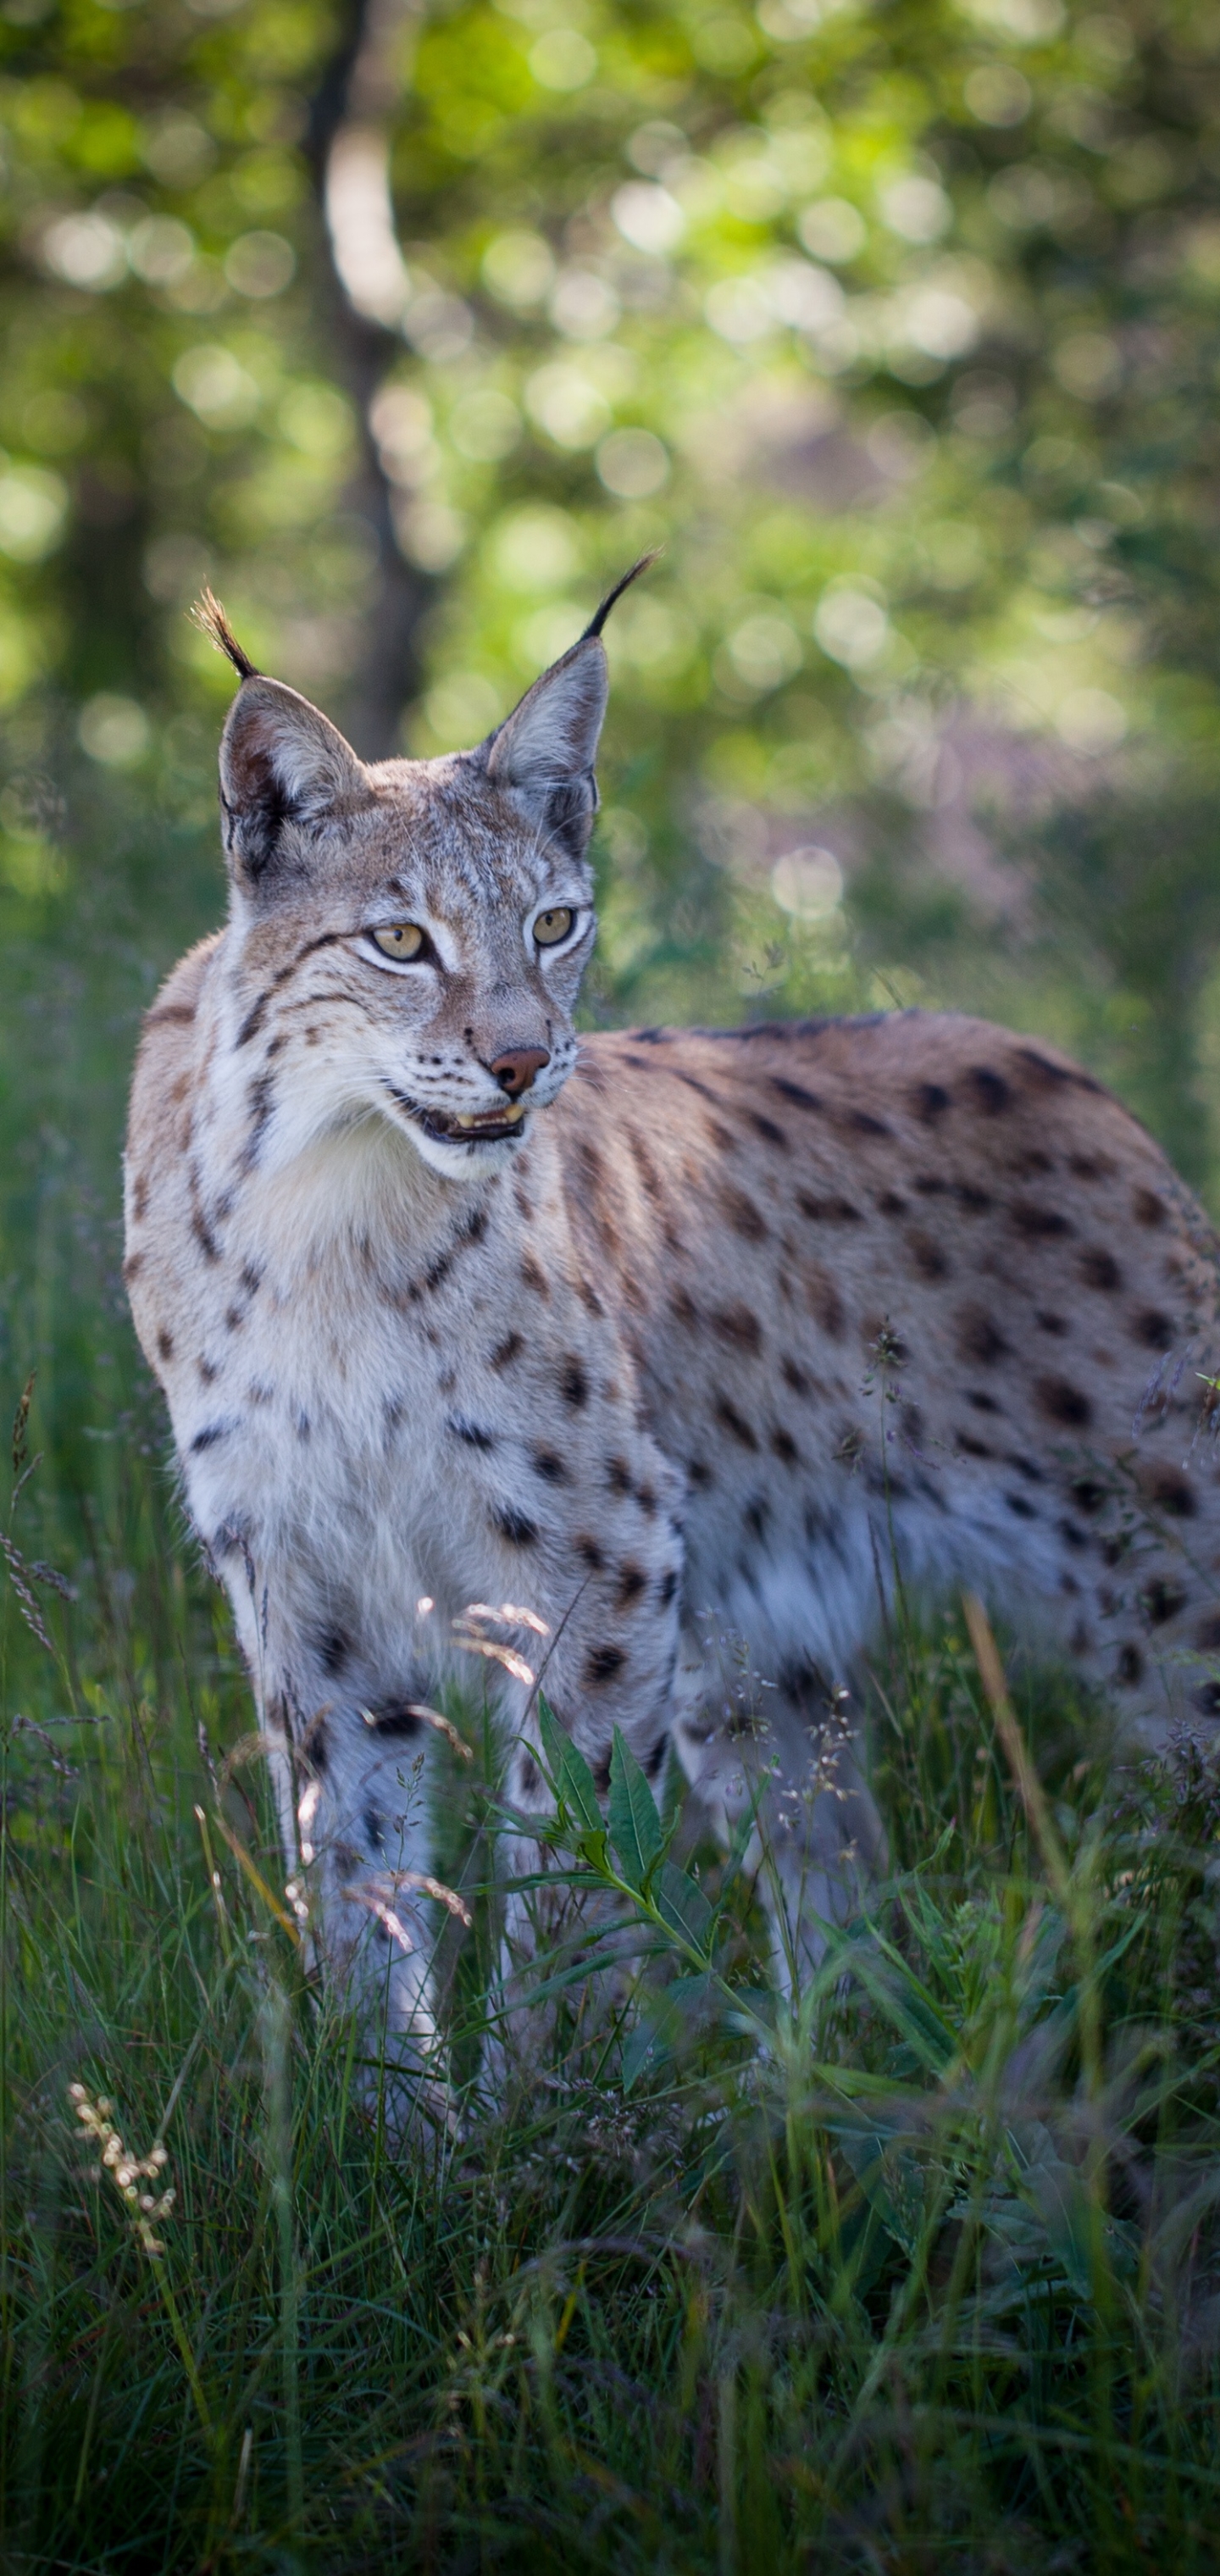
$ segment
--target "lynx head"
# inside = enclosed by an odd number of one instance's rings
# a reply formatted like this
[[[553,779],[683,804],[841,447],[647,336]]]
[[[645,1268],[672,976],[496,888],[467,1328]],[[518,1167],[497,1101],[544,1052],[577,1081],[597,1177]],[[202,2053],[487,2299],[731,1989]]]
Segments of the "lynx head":
[[[293,689],[259,674],[235,640],[219,605],[206,593],[196,618],[242,675],[220,746],[220,800],[231,887],[229,950],[233,1048],[258,1105],[257,1161],[285,1160],[315,1135],[378,1115],[404,1130],[429,1166],[459,1179],[504,1167],[526,1134],[532,1115],[555,1098],[576,1058],[572,1013],[596,931],[587,849],[598,798],[593,766],[608,693],[602,626],[615,600],[652,557],[624,576],[573,647],[535,682],[505,721],[475,749],[430,760],[361,761],[333,725]]]

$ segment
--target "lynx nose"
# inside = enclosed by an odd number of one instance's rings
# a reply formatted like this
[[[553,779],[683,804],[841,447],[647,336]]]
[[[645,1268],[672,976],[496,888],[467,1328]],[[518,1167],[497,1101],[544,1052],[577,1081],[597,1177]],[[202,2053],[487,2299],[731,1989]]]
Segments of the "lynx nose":
[[[519,1049],[506,1052],[497,1057],[488,1068],[504,1093],[514,1099],[529,1091],[536,1074],[550,1062],[549,1052],[542,1049]]]

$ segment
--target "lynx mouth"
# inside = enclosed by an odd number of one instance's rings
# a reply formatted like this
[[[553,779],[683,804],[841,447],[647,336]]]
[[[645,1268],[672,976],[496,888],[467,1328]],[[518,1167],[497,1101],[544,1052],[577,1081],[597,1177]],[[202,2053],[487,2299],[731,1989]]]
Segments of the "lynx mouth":
[[[506,1101],[492,1110],[481,1113],[452,1113],[434,1108],[426,1109],[394,1086],[387,1084],[387,1089],[400,1108],[434,1141],[471,1145],[508,1139],[519,1133],[526,1115],[527,1103]]]

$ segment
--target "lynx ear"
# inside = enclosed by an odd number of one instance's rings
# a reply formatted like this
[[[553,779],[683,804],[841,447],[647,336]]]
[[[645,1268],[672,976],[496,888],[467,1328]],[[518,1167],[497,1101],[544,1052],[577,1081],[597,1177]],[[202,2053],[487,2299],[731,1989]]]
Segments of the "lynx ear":
[[[300,874],[305,862],[303,839],[330,816],[368,801],[362,766],[342,735],[319,711],[289,687],[253,672],[242,683],[227,720],[220,750],[220,795],[226,852],[234,877],[252,887],[267,888],[271,880]]]
[[[541,829],[580,858],[587,844],[598,802],[594,764],[608,696],[608,670],[600,633],[611,608],[631,582],[656,559],[652,553],[635,564],[598,608],[588,628],[568,652],[538,679],[489,742],[484,755],[488,775],[496,784],[516,789],[531,808]]]
[[[605,652],[598,637],[585,637],[536,681],[493,738],[486,755],[487,774],[496,784],[517,790],[548,837],[564,842],[576,857],[583,854],[598,802],[594,763],[608,696],[608,675]]]

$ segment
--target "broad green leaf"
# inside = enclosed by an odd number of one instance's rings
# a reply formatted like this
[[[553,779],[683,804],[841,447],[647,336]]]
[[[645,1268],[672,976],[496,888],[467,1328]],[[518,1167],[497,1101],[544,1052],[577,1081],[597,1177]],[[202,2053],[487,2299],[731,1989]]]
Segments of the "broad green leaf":
[[[587,1762],[564,1729],[560,1727],[546,1701],[539,1696],[539,1720],[543,1746],[552,1778],[560,1796],[578,1826],[588,1833],[596,1835],[604,1832],[604,1821],[592,1773]]]
[[[712,1909],[702,1891],[691,1877],[671,1862],[666,1862],[659,1872],[653,1892],[658,1911],[666,1925],[682,1939],[698,1951],[706,1951],[713,1923]]]
[[[609,1800],[610,1831],[626,1880],[640,1888],[663,1846],[662,1825],[648,1780],[618,1728],[614,1728]]]
[[[646,2069],[658,2067],[672,2056],[676,2042],[683,2030],[692,2030],[716,1994],[712,1979],[706,1975],[676,1978],[659,1991],[646,1992],[641,1998],[637,2020],[625,2043],[622,2062],[623,2090],[628,2092]]]

